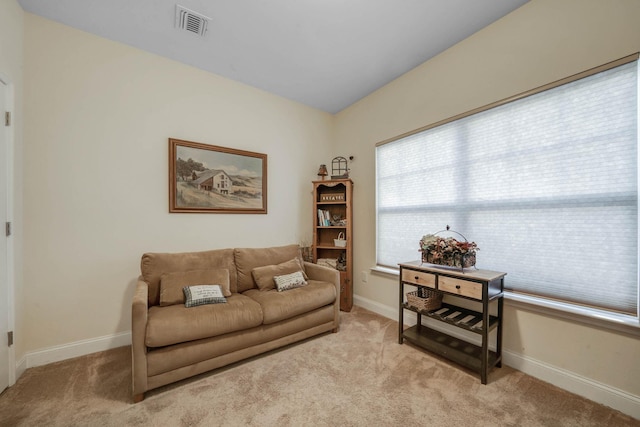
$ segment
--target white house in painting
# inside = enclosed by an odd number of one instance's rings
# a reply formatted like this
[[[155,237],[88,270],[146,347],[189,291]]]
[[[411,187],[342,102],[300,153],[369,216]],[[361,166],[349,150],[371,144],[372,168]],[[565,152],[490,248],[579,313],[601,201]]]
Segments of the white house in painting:
[[[200,172],[193,172],[193,177],[191,184],[202,190],[209,191],[213,191],[222,194],[232,194],[232,179],[222,170],[207,170]]]

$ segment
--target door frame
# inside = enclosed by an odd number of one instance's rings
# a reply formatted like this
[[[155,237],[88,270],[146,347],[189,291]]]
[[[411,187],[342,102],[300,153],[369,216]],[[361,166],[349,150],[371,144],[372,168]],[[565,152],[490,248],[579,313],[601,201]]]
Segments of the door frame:
[[[3,132],[7,140],[6,178],[7,194],[6,199],[7,221],[10,221],[12,226],[12,233],[7,239],[7,269],[6,273],[7,283],[7,301],[8,331],[14,331],[15,337],[15,272],[14,243],[15,230],[14,209],[13,205],[15,184],[14,181],[14,173],[15,159],[14,155],[15,133],[15,91],[13,83],[5,74],[0,71],[0,84],[5,85],[5,99],[1,101],[5,104],[6,110],[11,112],[11,126],[4,126],[4,123],[0,123]],[[14,344],[8,347],[8,365],[9,379],[8,386],[10,387],[15,384],[16,380],[15,345],[15,339]],[[0,341],[6,339],[6,337],[0,337]]]

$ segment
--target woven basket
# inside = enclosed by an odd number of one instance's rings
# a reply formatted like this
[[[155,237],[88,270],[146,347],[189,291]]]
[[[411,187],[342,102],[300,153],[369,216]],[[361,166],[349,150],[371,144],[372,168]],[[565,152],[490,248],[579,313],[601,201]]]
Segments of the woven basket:
[[[475,266],[476,262],[476,252],[468,253],[453,253],[446,257],[435,260],[431,253],[424,251],[426,252],[422,252],[422,262],[425,263],[454,267],[463,268],[469,268]]]
[[[407,293],[406,296],[408,305],[417,309],[427,311],[438,309],[441,307],[443,296],[441,292],[427,288],[421,287],[416,291]]]
[[[346,242],[344,232],[340,232],[337,237],[337,239],[334,239],[334,246],[339,247],[346,247]]]

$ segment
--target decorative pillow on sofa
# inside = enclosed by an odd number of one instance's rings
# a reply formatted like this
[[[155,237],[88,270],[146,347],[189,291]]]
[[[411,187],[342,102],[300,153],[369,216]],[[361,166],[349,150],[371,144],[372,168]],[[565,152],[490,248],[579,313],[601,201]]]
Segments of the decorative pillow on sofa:
[[[303,276],[302,272],[298,271],[293,273],[279,276],[275,276],[274,279],[278,292],[280,292],[300,287],[307,285],[305,278]]]
[[[229,269],[204,269],[202,270],[194,270],[183,272],[178,272],[166,273],[161,276],[160,283],[160,306],[165,306],[179,304],[183,304],[185,300],[183,291],[183,287],[193,285],[201,285],[205,284],[212,285],[220,285],[224,297],[231,296],[229,280]]]
[[[185,286],[183,289],[185,300],[185,307],[192,307],[209,304],[227,303],[226,299],[224,296],[220,285],[196,285],[194,286]]]
[[[302,266],[297,258],[294,258],[278,265],[270,265],[257,267],[252,270],[252,275],[256,284],[261,291],[267,291],[275,288],[274,281],[274,277],[277,276],[284,275],[296,272],[300,272],[305,281],[307,278]]]

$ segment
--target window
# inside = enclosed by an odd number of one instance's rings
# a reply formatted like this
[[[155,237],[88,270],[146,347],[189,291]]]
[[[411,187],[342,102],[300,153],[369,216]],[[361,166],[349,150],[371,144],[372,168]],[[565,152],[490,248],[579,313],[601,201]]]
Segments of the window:
[[[477,267],[508,272],[506,285],[511,291],[638,316],[638,54],[600,68],[532,92],[455,118],[392,141],[379,144],[376,149],[377,265],[397,268],[397,262],[419,259],[418,243],[422,235],[442,230],[448,225],[479,245]]]

